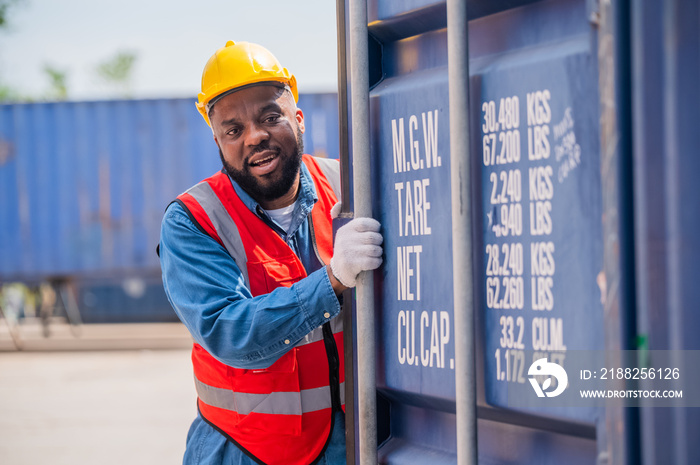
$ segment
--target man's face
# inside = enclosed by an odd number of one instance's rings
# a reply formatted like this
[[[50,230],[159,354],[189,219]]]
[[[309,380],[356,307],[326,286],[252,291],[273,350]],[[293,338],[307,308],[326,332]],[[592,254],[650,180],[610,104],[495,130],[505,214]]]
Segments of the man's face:
[[[247,192],[266,209],[280,208],[289,205],[295,200],[299,183],[299,170],[303,148],[301,137],[304,130],[303,112],[295,107],[293,98],[289,92],[274,86],[263,85],[240,90],[224,97],[216,103],[210,115],[215,141],[219,148],[223,164],[230,176]]]

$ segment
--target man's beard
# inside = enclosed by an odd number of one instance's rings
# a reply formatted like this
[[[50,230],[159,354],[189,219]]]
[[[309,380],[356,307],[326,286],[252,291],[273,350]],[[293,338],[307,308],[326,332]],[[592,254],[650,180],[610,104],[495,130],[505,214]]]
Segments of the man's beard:
[[[295,181],[300,168],[303,151],[302,131],[297,127],[297,142],[294,150],[290,156],[285,157],[280,153],[278,153],[282,167],[281,179],[274,183],[267,185],[263,185],[259,183],[255,176],[250,173],[250,167],[245,159],[242,170],[237,170],[226,161],[220,148],[219,151],[220,157],[225,170],[234,181],[258,202],[269,202],[277,199],[288,193]],[[269,141],[263,141],[250,156],[257,152],[269,149]]]

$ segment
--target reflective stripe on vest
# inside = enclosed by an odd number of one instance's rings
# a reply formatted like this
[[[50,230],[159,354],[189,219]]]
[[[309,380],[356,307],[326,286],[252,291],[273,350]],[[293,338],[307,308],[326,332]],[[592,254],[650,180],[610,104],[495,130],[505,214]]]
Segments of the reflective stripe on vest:
[[[322,341],[323,337],[322,327],[318,327],[304,337],[295,347],[298,347],[315,342]],[[343,331],[343,323],[342,318],[336,317],[330,321],[331,329],[334,334],[339,333]]]
[[[237,264],[244,278],[247,287],[250,287],[246,263],[246,255],[237,226],[230,216],[227,214],[226,210],[208,182],[204,181],[196,185],[187,191],[199,204],[208,214],[214,228],[219,239]]]
[[[218,388],[205,384],[195,378],[195,384],[198,396],[207,405],[235,412],[241,415],[248,415],[254,411],[258,413],[286,415],[300,415],[306,412],[310,412],[332,408],[331,401],[328,395],[328,387],[322,387],[302,390],[298,392],[275,392],[268,394],[262,394],[234,392],[230,389]],[[345,404],[345,382],[340,384],[341,403]],[[298,400],[300,395],[300,404]]]
[[[320,158],[314,158],[314,160],[323,173],[326,179],[329,183],[337,199],[341,199],[341,191],[339,171],[339,163],[335,160]]]

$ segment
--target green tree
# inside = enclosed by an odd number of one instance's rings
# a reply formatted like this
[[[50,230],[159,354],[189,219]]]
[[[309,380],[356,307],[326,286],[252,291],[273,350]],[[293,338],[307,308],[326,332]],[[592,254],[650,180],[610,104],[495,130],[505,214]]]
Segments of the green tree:
[[[68,95],[67,84],[67,72],[59,69],[51,65],[45,64],[43,69],[49,80],[50,84],[50,90],[48,96],[49,99],[62,100],[66,100]]]
[[[9,14],[8,13],[11,8],[18,3],[18,0],[0,0],[0,28],[4,28],[7,27],[8,19]]]
[[[98,65],[96,70],[99,77],[107,84],[115,86],[118,91],[125,97],[129,97],[131,92],[131,79],[137,56],[134,52],[126,51],[120,51],[112,58]]]
[[[0,82],[0,102],[7,102],[23,100],[21,96],[15,89]]]
[[[21,0],[0,0],[0,31],[6,30],[8,28],[10,13],[13,8],[21,2]],[[15,101],[22,100],[22,96],[13,88],[3,83],[3,79],[0,72],[0,102]]]

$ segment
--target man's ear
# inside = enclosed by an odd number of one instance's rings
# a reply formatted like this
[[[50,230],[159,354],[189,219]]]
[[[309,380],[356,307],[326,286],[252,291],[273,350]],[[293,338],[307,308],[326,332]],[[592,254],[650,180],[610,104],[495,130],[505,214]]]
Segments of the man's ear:
[[[295,117],[297,121],[300,130],[303,134],[305,132],[304,117],[303,113],[301,109],[297,108],[295,113]]]

